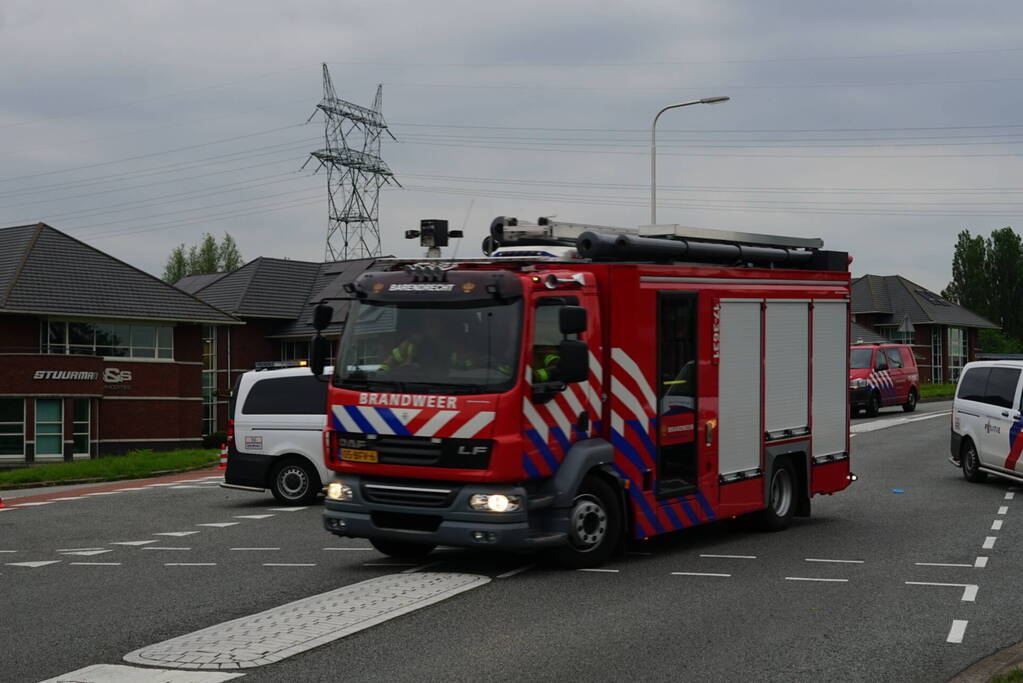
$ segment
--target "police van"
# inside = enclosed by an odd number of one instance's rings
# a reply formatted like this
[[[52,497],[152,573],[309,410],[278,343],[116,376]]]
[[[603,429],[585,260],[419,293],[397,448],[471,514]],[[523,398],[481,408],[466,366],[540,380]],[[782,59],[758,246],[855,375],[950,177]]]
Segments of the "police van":
[[[964,477],[971,482],[984,481],[989,474],[1023,482],[1023,465],[1019,462],[1023,444],[1023,406],[1021,402],[1021,380],[1023,376],[1023,360],[987,360],[968,363],[960,376],[952,408],[951,453],[950,461],[954,465],[962,468]]]
[[[222,487],[261,492],[268,489],[279,502],[286,505],[305,505],[315,501],[331,473],[324,467],[322,433],[325,425],[327,382],[310,374],[307,366],[282,369],[260,369],[249,371],[240,376],[232,394],[228,435],[228,462]],[[334,368],[328,367],[323,371],[328,377]]]

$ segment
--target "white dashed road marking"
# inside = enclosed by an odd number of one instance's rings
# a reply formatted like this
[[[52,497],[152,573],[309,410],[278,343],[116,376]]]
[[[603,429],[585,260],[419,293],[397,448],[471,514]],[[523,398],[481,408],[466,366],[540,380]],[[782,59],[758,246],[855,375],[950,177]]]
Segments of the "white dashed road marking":
[[[840,578],[829,578],[807,577],[785,577],[785,580],[796,581],[821,582],[848,582],[850,579]]]
[[[313,567],[318,565],[315,563],[263,563],[262,566],[271,567]]]
[[[535,568],[536,564],[528,564],[521,567],[500,574],[495,578],[502,579],[506,579],[529,570]]]
[[[307,507],[285,507],[283,508],[269,508],[268,510],[272,511],[287,512],[295,512],[303,510],[308,509]]]
[[[45,505],[50,504],[55,501],[40,501],[36,502],[32,502],[18,503],[16,502],[12,503],[11,507],[32,507]]]
[[[228,550],[235,551],[278,551],[281,549],[278,547],[233,547]]]
[[[988,557],[984,556],[978,556],[975,561],[973,566],[976,568],[986,568],[988,561]]]
[[[196,526],[221,528],[228,527],[241,524],[237,522],[221,522],[219,523],[204,523],[196,524]]]
[[[947,642],[952,643],[962,643],[966,628],[968,624],[968,620],[953,620],[947,639]]]
[[[1003,520],[997,519],[992,522],[991,530],[996,531],[1001,530],[1003,524]]]
[[[861,564],[865,562],[864,560],[840,559],[814,558],[805,558],[806,563],[807,562],[834,563],[838,563]]]
[[[581,568],[576,571],[585,572],[612,573],[619,573],[620,570],[616,569],[598,568]]]
[[[145,540],[141,541],[115,542],[110,543],[113,545],[140,546],[145,545],[157,542],[156,540]]]
[[[373,551],[374,549],[370,547],[327,547],[322,549],[325,551]]]
[[[725,573],[717,573],[695,572],[671,572],[672,575],[683,576],[693,576],[716,577],[730,578],[733,575]]]
[[[1000,506],[997,514],[999,515],[1003,515],[1007,514],[1008,510],[1008,506]]]
[[[961,600],[964,601],[975,602],[979,586],[972,584],[940,583],[905,581],[906,585],[936,586],[937,587],[952,587],[963,588],[964,590]]]
[[[69,565],[74,566],[121,566],[122,563],[118,562],[70,562]]]
[[[214,626],[137,650],[123,657],[128,662],[152,666],[185,669],[245,669],[273,663],[486,584],[491,580],[487,577],[469,574],[428,572],[413,574],[393,574],[358,583]]]
[[[178,566],[183,567],[200,566],[204,567],[209,566],[217,566],[217,563],[165,563],[164,566]]]
[[[757,556],[749,555],[736,555],[714,554],[700,554],[700,557],[705,558],[737,559],[757,559]]]
[[[271,514],[266,514],[264,515],[241,515],[235,516],[235,518],[244,519],[264,519],[276,516]]]
[[[982,546],[983,549],[993,549],[994,546],[997,539],[997,537],[989,536],[985,538],[985,540]]]
[[[5,563],[8,566],[16,566],[23,567],[36,568],[61,562],[61,560],[53,560],[49,561],[31,561],[27,562]]]
[[[181,537],[196,534],[201,532],[193,530],[192,531],[170,532],[159,532],[152,535],[166,536],[177,537]]]
[[[187,672],[159,669],[145,669],[120,665],[99,664],[90,666],[49,679],[41,683],[219,683],[245,675],[240,673],[202,672]]]
[[[1010,491],[1011,492],[1006,492],[1005,496],[1004,497],[1005,500],[1010,500],[1014,499],[1015,493]]]
[[[975,566],[972,564],[942,563],[915,562],[915,566],[924,566],[947,567],[960,567],[971,568]]]
[[[112,552],[112,549],[98,549],[96,550],[76,551],[68,552],[63,553],[69,555],[82,556],[90,556]]]
[[[143,550],[172,551],[189,551],[193,548],[189,547],[165,547],[151,546],[147,546],[142,548]]]

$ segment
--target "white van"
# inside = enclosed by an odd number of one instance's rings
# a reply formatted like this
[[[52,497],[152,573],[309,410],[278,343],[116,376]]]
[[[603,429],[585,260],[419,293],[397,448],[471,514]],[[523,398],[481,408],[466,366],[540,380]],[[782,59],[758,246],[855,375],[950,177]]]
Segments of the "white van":
[[[988,360],[968,363],[960,376],[953,404],[951,439],[951,462],[962,469],[966,480],[973,482],[983,481],[990,474],[1023,482],[1023,463],[1019,460],[1023,447],[1023,422],[1021,400],[1021,386],[1023,382],[1023,360]]]
[[[325,378],[316,378],[307,366],[283,369],[249,371],[240,376],[232,393],[230,422],[228,428],[228,462],[222,487],[262,492],[268,489],[279,502],[286,505],[304,505],[315,501],[332,474],[324,465],[322,435],[326,420],[326,392],[332,367],[325,368]]]

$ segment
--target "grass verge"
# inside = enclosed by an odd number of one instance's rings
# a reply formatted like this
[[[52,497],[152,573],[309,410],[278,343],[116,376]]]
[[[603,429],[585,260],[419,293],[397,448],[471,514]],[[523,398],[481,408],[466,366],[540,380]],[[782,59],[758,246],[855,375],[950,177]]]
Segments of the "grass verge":
[[[99,459],[47,464],[0,472],[0,490],[6,485],[83,480],[108,481],[146,477],[161,471],[195,469],[216,464],[219,458],[219,451],[212,449],[182,449],[156,452],[150,450],[132,451],[125,455],[103,457]]]
[[[920,394],[920,398],[926,399],[933,398],[953,398],[956,386],[955,382],[947,384],[922,384],[919,386]]]
[[[1018,683],[1023,682],[1023,670],[1015,667],[1014,669],[995,676],[991,679],[991,683]]]

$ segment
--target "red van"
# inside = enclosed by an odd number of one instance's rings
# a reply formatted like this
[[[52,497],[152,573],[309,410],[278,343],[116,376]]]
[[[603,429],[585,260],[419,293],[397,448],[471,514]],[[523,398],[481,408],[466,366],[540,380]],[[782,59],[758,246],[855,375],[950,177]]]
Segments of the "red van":
[[[893,344],[876,345],[853,345],[850,350],[850,406],[853,416],[863,409],[869,417],[876,415],[881,407],[900,405],[906,413],[914,411],[919,397],[919,375],[912,349],[905,345]]]

